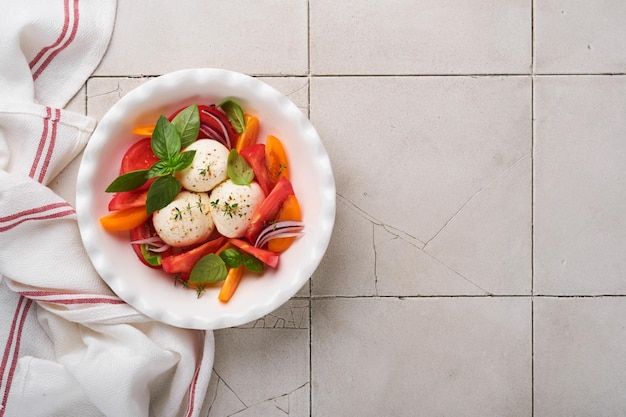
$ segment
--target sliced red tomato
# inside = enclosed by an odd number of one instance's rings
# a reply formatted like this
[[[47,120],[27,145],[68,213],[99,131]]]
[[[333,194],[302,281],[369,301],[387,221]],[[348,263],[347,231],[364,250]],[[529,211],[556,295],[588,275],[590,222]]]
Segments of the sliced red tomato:
[[[277,268],[279,260],[279,254],[268,250],[258,248],[247,242],[243,240],[239,239],[232,238],[228,241],[241,250],[255,257],[261,261],[268,266],[273,268]]]
[[[276,185],[259,206],[252,216],[251,221],[246,231],[245,237],[253,244],[254,244],[259,234],[270,222],[274,220],[280,209],[283,203],[289,196],[294,194],[292,186],[289,180],[285,177],[281,177]]]
[[[184,276],[189,276],[194,266],[201,257],[217,251],[226,241],[225,237],[220,236],[186,252],[179,254],[166,257],[163,257],[162,264],[164,271],[173,274],[181,274]]]
[[[270,193],[274,185],[267,167],[266,159],[265,144],[253,144],[242,149],[240,154],[251,167],[255,175],[255,179],[260,185],[266,196]]]
[[[159,161],[159,158],[153,153],[151,145],[151,138],[144,138],[133,144],[126,152],[122,159],[120,170],[120,175],[129,172],[139,170],[149,169],[155,162]],[[147,190],[155,179],[150,179],[142,186],[136,190]]]
[[[114,211],[134,207],[145,206],[146,204],[148,191],[144,189],[145,190],[134,191],[120,192],[115,194],[109,203],[108,207],[109,211]]]
[[[149,169],[155,162],[159,161],[159,159],[154,153],[151,146],[151,138],[144,138],[134,143],[126,152],[122,159],[120,173],[121,174],[137,170]]]

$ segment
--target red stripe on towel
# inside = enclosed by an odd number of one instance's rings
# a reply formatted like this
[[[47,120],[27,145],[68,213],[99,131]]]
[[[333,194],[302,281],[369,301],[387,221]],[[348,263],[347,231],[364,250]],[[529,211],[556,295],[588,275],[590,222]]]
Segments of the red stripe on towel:
[[[40,137],[38,148],[30,171],[29,176],[34,179],[36,171],[44,149],[48,135],[49,125],[49,121],[51,117],[51,108],[46,106],[46,116],[43,120],[43,126],[42,133]]]
[[[50,139],[48,143],[48,147],[44,161],[39,174],[38,181],[39,183],[43,183],[44,178],[47,172],[48,167],[53,153],[56,142],[57,132],[57,125],[60,120],[61,114],[60,109],[55,109],[55,115],[53,120],[52,118],[52,124],[51,135]]]
[[[54,43],[43,48],[40,51],[29,63],[29,66],[31,70],[48,51],[59,46],[65,37],[67,33],[69,26],[70,13],[69,12],[69,0],[64,0],[64,23],[62,28],[61,33]]]
[[[60,304],[68,305],[81,304],[126,304],[123,300],[119,299],[97,298],[76,298],[72,299],[56,299],[58,300],[50,299],[46,299],[40,301],[42,302]]]
[[[19,293],[24,296],[39,302],[43,302],[66,305],[79,304],[124,304],[126,302],[115,296],[108,296],[96,294],[88,294],[68,292],[42,291],[20,291]]]
[[[196,387],[199,374],[200,366],[195,370],[194,376],[189,389],[188,400],[188,408],[187,412],[185,416],[188,417],[194,416]]]
[[[9,230],[27,221],[34,220],[45,220],[54,219],[75,214],[75,212],[72,208],[72,210],[68,210],[63,212],[54,213],[49,215],[34,217],[21,219],[21,220],[13,224],[4,227],[0,227],[0,232],[4,232]]]
[[[75,214],[75,210],[67,203],[56,203],[24,211],[0,218],[0,232],[4,232],[10,230],[27,221],[36,220],[44,220],[57,218]],[[53,211],[64,207],[66,209],[59,211]],[[53,212],[47,215],[46,212]],[[5,222],[5,226],[1,224]]]
[[[60,202],[58,203],[54,203],[35,208],[30,209],[26,210],[4,217],[0,217],[0,223],[6,222],[18,219],[22,217],[43,212],[61,207],[67,207],[71,208],[70,204],[66,202]]]
[[[21,341],[21,337],[27,314],[32,304],[32,300],[21,297],[16,308],[9,336],[0,366],[0,391],[2,394],[2,402],[0,408],[0,417],[3,417],[6,410],[6,406],[14,375],[15,370],[19,356],[19,352]],[[5,380],[5,374],[7,371],[7,365],[10,365],[7,375]]]
[[[33,80],[36,80],[47,67],[54,58],[71,44],[75,37],[79,26],[79,0],[73,0],[73,4],[74,8],[73,13],[72,29],[69,37],[62,45],[51,48],[46,52],[52,50],[40,66],[37,68],[33,74]],[[64,7],[64,11],[67,20],[69,18],[70,11],[66,0]],[[65,33],[62,33],[64,38],[67,31],[66,29]]]
[[[190,417],[194,415],[195,407],[197,383],[202,366],[204,358],[204,354],[203,354],[198,364],[196,369],[191,383],[189,388],[188,401],[188,408],[185,417]],[[207,332],[202,331],[203,337]]]

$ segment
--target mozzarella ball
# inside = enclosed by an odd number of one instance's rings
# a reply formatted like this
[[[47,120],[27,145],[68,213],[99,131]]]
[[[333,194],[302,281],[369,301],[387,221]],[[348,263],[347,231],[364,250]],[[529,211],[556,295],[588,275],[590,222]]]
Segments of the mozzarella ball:
[[[155,230],[161,239],[166,243],[172,246],[187,246],[203,242],[208,239],[215,229],[215,225],[211,216],[210,207],[210,200],[208,194],[182,191],[172,202],[162,209],[154,212],[152,219]]]
[[[175,176],[186,190],[197,192],[206,192],[212,189],[227,178],[227,163],[229,151],[226,147],[216,140],[208,139],[201,139],[194,142],[182,151],[188,151],[195,150],[196,152],[191,165],[187,168],[181,171],[176,172]]]
[[[223,235],[230,238],[237,238],[243,236],[251,220],[253,214],[264,199],[266,197],[258,183],[253,182],[249,185],[237,185],[229,179],[214,188],[210,195],[210,210],[217,230]]]

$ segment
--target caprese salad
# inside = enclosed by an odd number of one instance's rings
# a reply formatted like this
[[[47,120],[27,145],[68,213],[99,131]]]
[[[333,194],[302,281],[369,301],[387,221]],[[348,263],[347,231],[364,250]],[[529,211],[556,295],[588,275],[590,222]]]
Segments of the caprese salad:
[[[280,256],[303,232],[301,209],[290,180],[290,167],[281,139],[270,134],[263,143],[259,141],[259,120],[255,115],[246,114],[236,101],[227,99],[218,104],[194,104],[181,109],[168,116],[161,115],[154,125],[134,127],[133,132],[140,137],[125,152],[120,165],[120,175],[104,190],[113,195],[107,207],[110,213],[99,220],[103,228],[112,232],[129,232],[129,242],[140,261],[150,268],[161,268],[173,277],[175,282],[195,289],[199,297],[208,286],[222,285],[217,299],[224,302],[230,301],[246,270],[261,274],[266,267],[277,268]]]

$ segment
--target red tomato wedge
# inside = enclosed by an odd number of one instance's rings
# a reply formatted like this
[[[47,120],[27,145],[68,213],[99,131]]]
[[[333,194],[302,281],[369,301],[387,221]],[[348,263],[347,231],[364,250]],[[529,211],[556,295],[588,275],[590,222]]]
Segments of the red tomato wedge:
[[[148,191],[144,189],[138,191],[134,190],[135,191],[120,192],[115,194],[109,203],[108,207],[109,211],[114,211],[133,207],[146,206],[147,196]]]
[[[254,173],[255,179],[258,183],[267,197],[274,185],[270,177],[266,162],[265,144],[253,144],[242,149],[240,154],[250,166]]]
[[[241,250],[255,257],[261,261],[268,266],[273,268],[277,268],[279,260],[280,254],[256,247],[249,243],[240,239],[232,238],[228,241]]]
[[[163,270],[168,273],[174,274],[178,273],[188,277],[197,261],[204,256],[217,251],[226,241],[226,237],[218,237],[203,244],[189,251],[163,258],[162,263]]]
[[[156,162],[160,159],[153,153],[151,145],[151,138],[144,138],[133,144],[126,152],[122,159],[121,165],[120,174],[138,170],[148,169]]]
[[[160,159],[153,153],[151,145],[151,138],[145,138],[136,142],[127,150],[122,159],[120,170],[120,175],[133,171],[149,169],[149,168]],[[155,179],[149,179],[147,182],[136,190],[147,190]]]
[[[281,177],[276,185],[259,206],[253,214],[245,235],[248,241],[254,244],[261,231],[272,221],[273,221],[278,213],[287,197],[294,194],[292,186],[289,180],[284,177]]]

